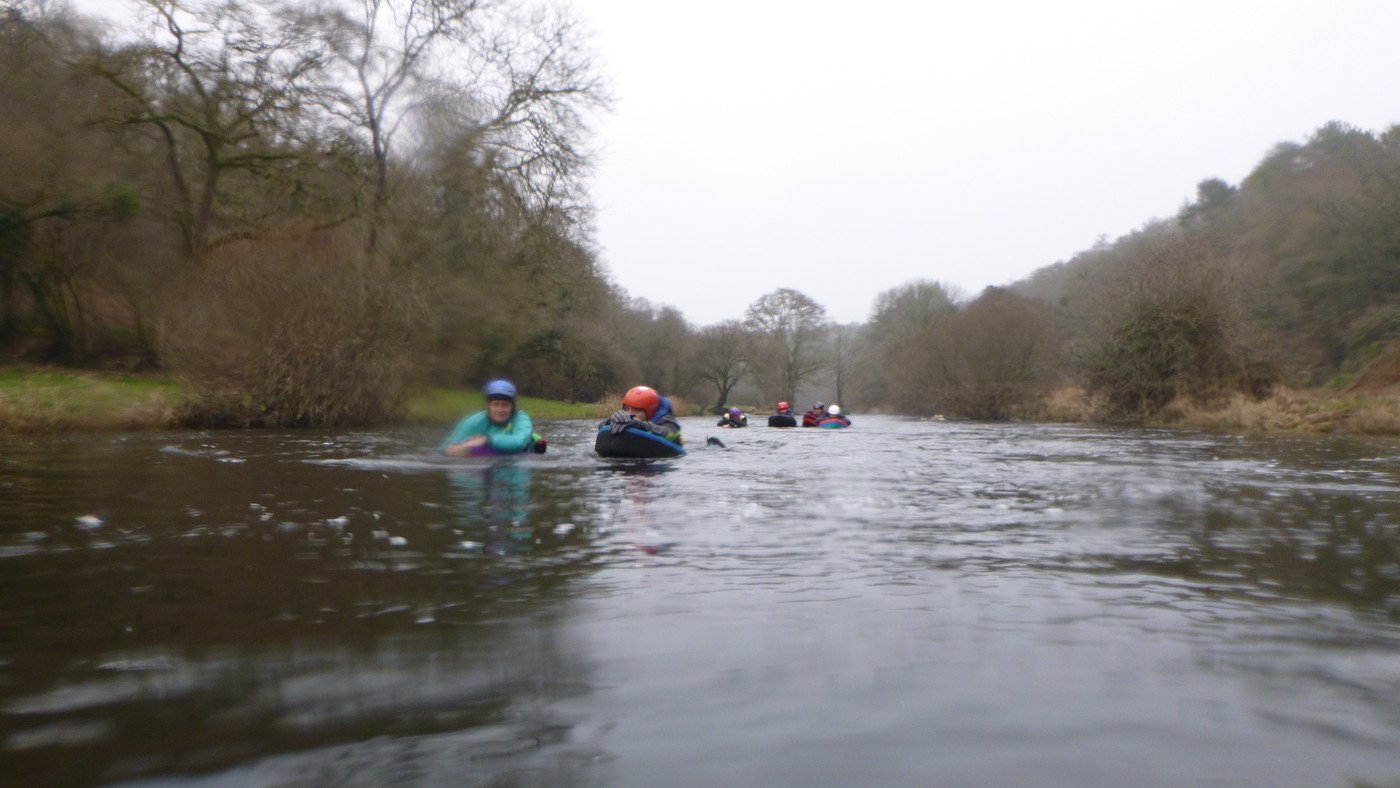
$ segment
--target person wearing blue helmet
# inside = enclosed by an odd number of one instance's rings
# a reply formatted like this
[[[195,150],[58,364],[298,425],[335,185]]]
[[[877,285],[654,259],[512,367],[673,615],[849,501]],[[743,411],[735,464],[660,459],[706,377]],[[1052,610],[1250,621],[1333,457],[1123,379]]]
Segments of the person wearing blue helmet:
[[[464,417],[453,428],[441,445],[442,452],[449,456],[461,456],[491,454],[510,454],[536,450],[537,442],[543,443],[534,433],[530,417],[518,408],[516,401],[517,392],[513,384],[505,380],[493,380],[484,387],[487,408]]]

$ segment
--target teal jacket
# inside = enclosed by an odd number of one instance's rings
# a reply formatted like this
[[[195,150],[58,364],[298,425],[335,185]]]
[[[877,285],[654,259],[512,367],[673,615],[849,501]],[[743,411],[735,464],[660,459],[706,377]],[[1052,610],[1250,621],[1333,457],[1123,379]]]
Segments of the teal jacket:
[[[504,426],[491,423],[485,410],[479,411],[463,418],[459,421],[441,444],[440,449],[445,451],[449,446],[479,435],[485,435],[487,439],[486,445],[495,450],[504,453],[524,452],[533,440],[533,427],[530,417],[524,412],[518,409]]]

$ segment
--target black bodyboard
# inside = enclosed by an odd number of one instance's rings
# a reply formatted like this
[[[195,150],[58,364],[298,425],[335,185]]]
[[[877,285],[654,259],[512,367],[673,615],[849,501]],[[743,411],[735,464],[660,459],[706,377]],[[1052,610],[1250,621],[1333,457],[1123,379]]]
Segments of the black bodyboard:
[[[599,430],[595,442],[595,450],[601,457],[618,458],[661,458],[683,456],[687,453],[682,446],[646,431],[631,428],[614,435],[606,426]]]

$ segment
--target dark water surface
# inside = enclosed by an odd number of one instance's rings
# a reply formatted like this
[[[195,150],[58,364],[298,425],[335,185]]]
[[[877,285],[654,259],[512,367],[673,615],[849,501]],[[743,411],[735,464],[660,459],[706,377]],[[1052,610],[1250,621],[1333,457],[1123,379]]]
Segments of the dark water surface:
[[[684,419],[692,455],[643,465],[593,456],[591,422],[545,422],[549,454],[504,460],[447,461],[431,455],[439,431],[143,434],[0,440],[0,785],[431,786],[1400,786],[1400,442],[1341,438],[1231,437],[1179,432],[937,422],[858,416],[852,430],[716,429],[710,419]],[[713,434],[730,448],[699,448]]]

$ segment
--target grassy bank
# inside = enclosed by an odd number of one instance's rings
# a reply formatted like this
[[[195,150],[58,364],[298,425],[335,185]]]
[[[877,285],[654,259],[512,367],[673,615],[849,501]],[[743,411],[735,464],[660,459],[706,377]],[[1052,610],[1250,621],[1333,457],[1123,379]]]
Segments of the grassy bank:
[[[420,424],[453,422],[465,415],[483,409],[485,405],[484,397],[479,391],[439,388],[433,388],[418,393],[410,398],[406,404],[406,418],[410,423]],[[530,415],[531,419],[604,418],[613,411],[596,403],[575,403],[524,397],[520,397],[517,401],[520,408]]]
[[[180,384],[170,378],[28,367],[0,369],[0,433],[37,433],[73,430],[138,430],[176,427],[177,408],[185,393]],[[1176,403],[1151,426],[1182,427],[1224,432],[1284,432],[1400,435],[1400,386],[1367,391],[1281,390],[1258,402],[1241,396],[1207,409],[1190,403]],[[474,390],[431,388],[415,393],[405,404],[404,420],[412,424],[448,424],[485,406],[482,394]],[[1065,422],[1095,422],[1096,405],[1081,389],[1065,389],[1055,393],[1025,415],[1026,419]],[[619,396],[600,403],[577,403],[522,397],[519,405],[535,419],[604,418],[620,406]],[[702,409],[678,403],[680,413],[699,415]]]
[[[177,406],[183,395],[178,384],[168,378],[36,368],[0,370],[0,432],[17,433],[48,432],[78,429],[140,429],[174,426]]]
[[[1172,417],[1176,424],[1219,431],[1238,432],[1281,432],[1342,433],[1372,435],[1400,435],[1400,392],[1342,393],[1325,390],[1279,390],[1266,399],[1255,401],[1238,394],[1222,406],[1210,409],[1183,407]]]
[[[74,430],[130,430],[174,428],[177,424],[177,409],[186,392],[176,380],[165,377],[27,367],[0,370],[0,433],[38,433]],[[484,407],[484,399],[480,391],[434,388],[415,393],[405,404],[405,419],[412,424],[447,424]],[[603,418],[616,409],[616,405],[564,402],[522,397],[519,404],[534,419],[576,418]]]
[[[1281,388],[1265,399],[1257,400],[1238,394],[1226,401],[1209,406],[1181,401],[1173,403],[1158,417],[1149,422],[1148,426],[1188,428],[1230,433],[1341,433],[1375,435],[1400,435],[1400,386],[1364,392],[1338,392],[1325,389],[1294,390]],[[1065,388],[1052,393],[1025,414],[1030,419],[1074,423],[1096,421],[1100,406],[1080,388]]]

